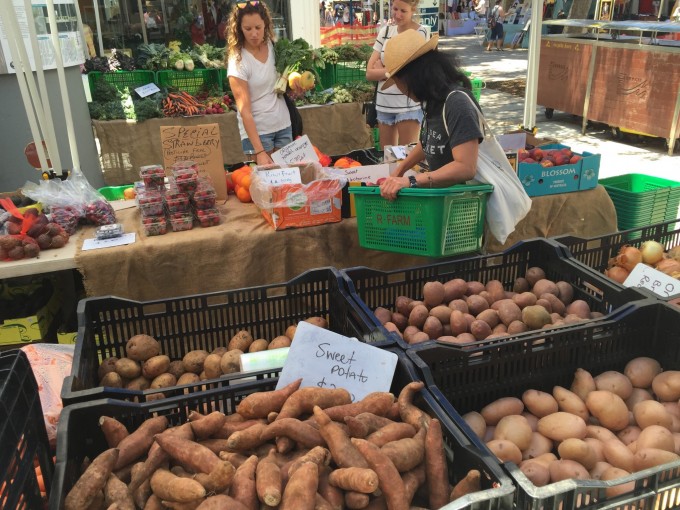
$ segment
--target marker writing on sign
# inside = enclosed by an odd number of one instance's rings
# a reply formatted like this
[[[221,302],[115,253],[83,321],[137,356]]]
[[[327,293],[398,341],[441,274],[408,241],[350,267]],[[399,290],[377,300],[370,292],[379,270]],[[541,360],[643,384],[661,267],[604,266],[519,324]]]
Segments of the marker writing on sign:
[[[364,383],[368,381],[368,377],[364,375],[363,369],[358,373],[352,369],[352,364],[355,360],[354,351],[348,356],[343,353],[327,350],[331,343],[322,343],[317,346],[317,350],[315,354],[317,358],[324,358],[338,362],[331,367],[331,375],[335,375],[349,379],[355,380]]]

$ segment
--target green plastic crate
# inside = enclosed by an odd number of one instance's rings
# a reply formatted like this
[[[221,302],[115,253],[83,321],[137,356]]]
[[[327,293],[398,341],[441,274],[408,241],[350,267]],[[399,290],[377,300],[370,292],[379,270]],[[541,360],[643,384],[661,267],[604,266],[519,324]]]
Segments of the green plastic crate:
[[[317,82],[315,88],[318,92],[319,91],[325,90],[334,86],[336,81],[335,78],[335,64],[327,63],[324,68],[315,67],[315,69],[318,74],[320,79]]]
[[[124,191],[129,188],[133,187],[132,183],[127,185],[117,186],[110,186],[99,188],[98,191],[101,194],[109,201],[122,200],[124,199]]]
[[[157,83],[159,87],[172,87],[188,93],[194,95],[203,90],[215,88],[221,93],[224,92],[219,70],[217,69],[195,69],[191,71],[163,70],[156,73]]]
[[[480,100],[481,92],[482,89],[485,88],[485,84],[483,80],[479,78],[471,78],[472,88],[472,93],[474,98],[478,101]]]
[[[334,85],[341,85],[345,83],[358,81],[362,82],[366,82],[366,71],[367,61],[353,61],[351,62],[338,62],[335,66],[335,70]]]
[[[92,94],[98,81],[103,80],[115,86],[120,93],[127,87],[132,94],[135,88],[155,82],[155,72],[146,70],[136,70],[134,71],[124,71],[106,72],[106,73],[94,71],[88,73],[88,82],[91,94]]]
[[[349,187],[349,193],[354,193],[360,245],[366,248],[431,257],[443,257],[479,251],[482,243],[487,197],[493,190],[493,186],[485,184],[466,184],[438,189],[421,188],[401,190],[397,199],[392,202],[382,198],[378,187]]]
[[[670,180],[642,174],[627,174],[603,179],[599,181],[606,189],[616,208],[618,230],[624,230],[640,227],[677,218],[680,204],[680,182]]]

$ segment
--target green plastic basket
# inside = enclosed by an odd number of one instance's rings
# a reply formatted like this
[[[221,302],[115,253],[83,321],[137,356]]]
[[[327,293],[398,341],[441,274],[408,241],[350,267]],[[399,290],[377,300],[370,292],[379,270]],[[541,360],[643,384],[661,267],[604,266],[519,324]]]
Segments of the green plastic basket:
[[[478,101],[480,100],[481,92],[482,89],[485,88],[485,84],[483,80],[479,78],[471,78],[472,90],[473,97]]]
[[[155,82],[155,72],[146,70],[136,70],[134,71],[124,71],[106,72],[106,73],[94,71],[88,73],[88,82],[91,94],[92,94],[98,81],[103,80],[115,86],[120,93],[127,87],[132,94],[135,88]]]
[[[381,197],[379,187],[349,187],[349,193],[354,193],[360,245],[366,248],[431,257],[443,257],[479,251],[482,243],[487,197],[493,190],[493,186],[485,184],[469,184],[437,189],[402,189],[397,200],[389,201]]]
[[[317,81],[315,88],[318,92],[319,91],[325,90],[334,86],[335,84],[335,64],[327,63],[324,68],[314,67],[319,76],[320,80]]]
[[[157,83],[159,87],[172,87],[188,93],[194,95],[203,90],[214,88],[218,89],[220,93],[224,91],[219,70],[217,69],[195,69],[191,71],[163,70],[156,73]]]
[[[350,82],[366,82],[366,71],[367,61],[352,61],[350,62],[338,62],[335,66],[335,70],[334,85],[341,85]]]
[[[617,212],[617,223],[619,231],[671,220],[678,217],[678,209],[680,205],[680,182],[670,180],[642,174],[628,174],[602,179],[598,182],[604,186],[613,202]]]
[[[122,200],[125,198],[124,195],[125,190],[133,187],[132,183],[127,185],[117,186],[110,186],[99,188],[98,191],[101,194],[109,201]]]

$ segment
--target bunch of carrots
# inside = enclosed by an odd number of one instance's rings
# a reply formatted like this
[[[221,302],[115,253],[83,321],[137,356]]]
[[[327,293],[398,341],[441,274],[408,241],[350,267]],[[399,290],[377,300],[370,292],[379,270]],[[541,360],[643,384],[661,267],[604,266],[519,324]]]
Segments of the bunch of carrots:
[[[163,114],[168,117],[187,116],[196,115],[203,112],[204,105],[203,105],[195,98],[189,94],[183,91],[181,91],[174,93],[168,93],[167,97],[163,100]]]
[[[410,382],[397,396],[384,392],[373,393],[354,403],[346,390],[301,386],[300,378],[282,389],[250,394],[239,403],[234,414],[227,416],[218,411],[192,412],[184,424],[171,428],[166,416],[151,417],[132,432],[113,417],[101,416],[100,426],[109,448],[93,459],[65,498],[65,510],[93,508],[102,501],[118,508],[190,508],[199,510],[277,508],[281,510],[359,508],[378,508],[389,510],[409,510],[414,499],[431,509],[440,508],[463,495],[481,490],[480,471],[472,470],[453,487],[449,484],[448,469],[440,422],[414,405],[414,396],[424,388],[423,382]]]

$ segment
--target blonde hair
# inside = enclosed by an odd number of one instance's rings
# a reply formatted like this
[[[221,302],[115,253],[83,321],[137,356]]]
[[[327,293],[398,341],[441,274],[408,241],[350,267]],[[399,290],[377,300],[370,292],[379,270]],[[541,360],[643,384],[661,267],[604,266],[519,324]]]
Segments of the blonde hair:
[[[224,59],[228,61],[231,56],[235,56],[237,61],[241,61],[241,51],[243,47],[245,39],[241,27],[243,16],[249,14],[258,14],[264,22],[264,42],[274,41],[273,25],[271,15],[268,6],[261,0],[255,6],[248,1],[245,6],[241,8],[236,4],[233,6],[225,32],[225,37],[227,40],[227,47]]]

